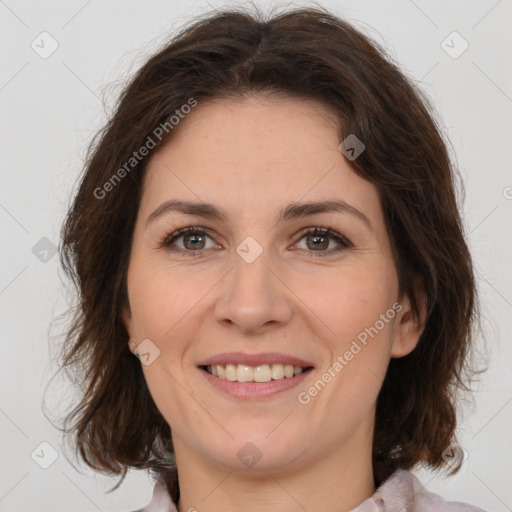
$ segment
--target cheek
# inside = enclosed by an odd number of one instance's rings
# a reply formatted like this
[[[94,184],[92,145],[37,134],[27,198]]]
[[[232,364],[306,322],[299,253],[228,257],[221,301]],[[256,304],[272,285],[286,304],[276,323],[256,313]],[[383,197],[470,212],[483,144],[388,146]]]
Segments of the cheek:
[[[346,266],[330,274],[328,280],[319,281],[312,278],[301,285],[304,294],[307,298],[305,302],[315,314],[321,329],[332,348],[339,352],[346,350],[348,345],[362,333],[371,328],[378,322],[379,338],[389,337],[390,331],[389,321],[384,326],[380,319],[392,306],[396,298],[397,289],[393,272],[385,265],[376,264],[364,267]]]
[[[196,277],[191,273],[168,268],[160,262],[153,264],[146,262],[133,267],[129,280],[130,305],[139,338],[146,337],[154,340],[158,343],[174,335],[186,325],[186,318],[194,309],[208,290],[208,283]]]
[[[140,261],[133,267],[129,279],[129,288],[131,309],[138,340],[149,339],[154,343],[160,352],[158,358],[150,365],[142,365],[142,370],[150,393],[158,409],[167,420],[183,416],[185,410],[187,422],[203,422],[200,412],[190,405],[190,395],[181,383],[186,381],[183,365],[184,358],[189,357],[190,342],[198,325],[194,318],[201,310],[201,299],[209,289],[206,282],[179,271],[175,268],[171,269],[156,261],[146,261],[143,266]]]
[[[385,281],[381,281],[381,286],[375,286],[373,279],[380,277],[378,273],[368,273],[366,278],[346,277],[334,282],[332,290],[323,301],[318,301],[314,309],[316,316],[324,321],[318,323],[323,333],[322,337],[331,359],[326,361],[311,389],[303,390],[312,397],[319,423],[318,428],[344,433],[354,431],[369,414],[375,404],[389,364],[396,312],[392,307],[394,303],[393,286],[387,287]],[[324,328],[325,323],[330,329]]]
[[[393,272],[387,266],[377,264],[364,268],[344,268],[331,277],[327,294],[324,287],[311,283],[308,302],[315,314],[315,329],[330,354],[330,361],[326,361],[320,378],[329,389],[325,396],[326,402],[341,411],[367,411],[376,398],[387,370],[393,338],[395,311],[392,306],[395,302],[397,290]]]

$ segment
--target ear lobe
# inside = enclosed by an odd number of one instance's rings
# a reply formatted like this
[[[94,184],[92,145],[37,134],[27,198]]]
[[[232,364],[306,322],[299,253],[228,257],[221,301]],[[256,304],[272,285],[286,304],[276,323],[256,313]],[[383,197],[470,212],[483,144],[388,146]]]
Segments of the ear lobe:
[[[419,305],[418,303],[420,317],[418,318],[414,315],[409,298],[405,296],[401,302],[402,308],[396,317],[395,330],[391,353],[391,358],[398,358],[406,356],[415,349],[423,332],[425,327],[426,309],[426,303],[424,299],[424,294],[419,294]]]
[[[133,337],[133,324],[132,326],[133,321],[131,312],[129,306],[124,306],[121,311],[121,318],[124,326],[129,338]]]

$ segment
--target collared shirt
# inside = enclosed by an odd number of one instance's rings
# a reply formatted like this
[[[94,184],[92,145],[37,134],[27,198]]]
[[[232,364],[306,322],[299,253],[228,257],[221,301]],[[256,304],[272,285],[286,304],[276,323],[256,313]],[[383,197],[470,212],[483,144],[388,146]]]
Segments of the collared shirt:
[[[439,495],[426,490],[417,477],[410,472],[402,469],[398,469],[378,487],[373,495],[354,508],[349,512],[487,512],[482,509],[462,502],[446,501]],[[145,508],[134,512],[178,512],[176,505],[172,502],[171,498],[163,481],[159,479],[155,485],[150,503]]]

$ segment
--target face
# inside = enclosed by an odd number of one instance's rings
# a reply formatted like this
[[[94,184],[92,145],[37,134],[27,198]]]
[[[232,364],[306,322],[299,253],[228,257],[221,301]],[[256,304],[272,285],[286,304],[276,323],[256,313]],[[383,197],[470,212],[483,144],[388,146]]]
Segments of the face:
[[[154,402],[171,427],[177,458],[187,452],[209,464],[247,469],[256,458],[258,469],[297,468],[331,454],[370,453],[375,404],[390,358],[404,356],[415,347],[420,334],[414,326],[407,298],[399,298],[397,272],[376,186],[356,175],[340,151],[335,120],[323,105],[296,99],[253,96],[199,104],[180,124],[172,139],[152,156],[148,166],[135,229],[128,274],[129,309],[123,315],[126,330],[141,350],[141,367]],[[172,207],[171,201],[214,205],[200,208]]]

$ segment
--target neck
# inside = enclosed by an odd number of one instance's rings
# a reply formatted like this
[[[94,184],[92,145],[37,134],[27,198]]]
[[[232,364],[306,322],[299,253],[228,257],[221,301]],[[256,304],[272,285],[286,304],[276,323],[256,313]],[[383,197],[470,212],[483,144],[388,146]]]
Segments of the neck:
[[[207,460],[177,440],[174,441],[180,488],[179,512],[195,511],[210,512],[221,510],[225,512],[237,511],[254,512],[263,510],[270,512],[296,512],[300,510],[315,510],[315,512],[348,512],[374,494],[375,490],[371,457],[372,453],[371,436],[366,428],[361,428],[359,432],[335,448],[327,445],[322,454],[317,454],[315,459],[304,460],[300,466],[296,461],[294,467],[262,468],[258,471],[244,472]]]

